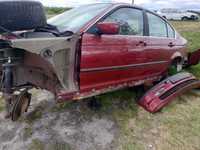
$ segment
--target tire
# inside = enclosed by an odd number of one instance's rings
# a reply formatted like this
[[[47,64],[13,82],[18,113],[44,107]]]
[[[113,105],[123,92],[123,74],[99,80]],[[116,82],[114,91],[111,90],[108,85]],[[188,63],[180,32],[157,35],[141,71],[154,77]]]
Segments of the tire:
[[[32,1],[0,1],[0,26],[1,26],[11,31],[29,30],[45,26],[47,23],[44,9],[41,3],[40,2]],[[0,32],[3,32],[1,29]]]
[[[195,20],[199,19],[194,15],[191,15],[191,20],[195,21]]]
[[[182,21],[186,21],[190,19],[189,18],[185,16],[181,18]]]

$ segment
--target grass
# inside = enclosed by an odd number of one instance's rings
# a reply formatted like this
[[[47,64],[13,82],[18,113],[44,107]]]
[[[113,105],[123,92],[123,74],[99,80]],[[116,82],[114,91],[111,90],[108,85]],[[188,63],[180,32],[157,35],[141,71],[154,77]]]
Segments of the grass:
[[[4,101],[1,97],[0,99],[0,111],[1,113],[4,109]]]
[[[33,139],[30,145],[29,150],[44,150],[45,148],[45,144],[44,146],[43,142],[38,139]]]
[[[59,142],[49,143],[45,143],[38,139],[33,139],[32,142],[31,142],[28,150],[47,150],[45,149],[52,150],[71,150],[70,146],[68,144],[60,142],[59,140]]]
[[[183,22],[181,21],[173,21],[171,22],[172,24],[181,35],[188,40],[188,50],[190,51],[194,51],[198,49],[200,49],[200,22],[188,21]]]

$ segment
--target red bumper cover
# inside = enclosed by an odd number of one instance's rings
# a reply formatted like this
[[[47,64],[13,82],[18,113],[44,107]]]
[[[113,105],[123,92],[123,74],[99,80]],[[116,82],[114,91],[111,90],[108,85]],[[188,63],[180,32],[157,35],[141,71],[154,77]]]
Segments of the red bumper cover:
[[[158,111],[168,104],[177,96],[191,89],[200,87],[200,80],[199,80],[191,74],[189,73],[180,73],[166,79],[155,86],[146,93],[138,102],[143,108],[152,113],[154,113]]]

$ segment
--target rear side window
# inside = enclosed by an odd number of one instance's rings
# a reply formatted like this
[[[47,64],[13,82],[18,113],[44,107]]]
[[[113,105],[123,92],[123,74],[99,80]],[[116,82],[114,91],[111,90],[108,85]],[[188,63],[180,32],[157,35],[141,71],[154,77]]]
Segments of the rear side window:
[[[104,22],[115,22],[119,24],[120,24],[120,30],[119,34],[124,35],[143,35],[144,26],[143,19],[143,11],[138,9],[130,8],[121,8],[117,10],[105,19]]]
[[[149,13],[147,13],[148,20],[149,24],[149,34],[150,36],[159,37],[167,37],[167,29],[166,22],[164,20],[157,16],[153,14]]]
[[[175,38],[175,32],[173,28],[167,23],[168,35],[169,38]]]

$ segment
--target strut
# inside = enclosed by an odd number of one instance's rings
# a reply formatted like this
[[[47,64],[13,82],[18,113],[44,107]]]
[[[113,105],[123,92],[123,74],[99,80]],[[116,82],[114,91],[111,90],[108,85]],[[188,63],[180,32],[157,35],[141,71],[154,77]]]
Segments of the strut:
[[[13,84],[13,71],[12,71],[14,66],[15,65],[11,64],[11,59],[9,58],[7,63],[3,64],[3,94],[5,101],[6,109],[6,113],[5,117],[7,118],[10,117],[11,109],[11,105],[13,94],[13,88],[12,90]]]

